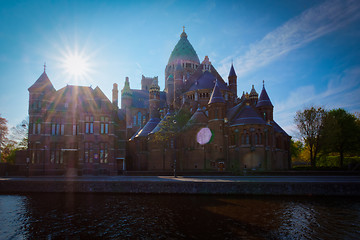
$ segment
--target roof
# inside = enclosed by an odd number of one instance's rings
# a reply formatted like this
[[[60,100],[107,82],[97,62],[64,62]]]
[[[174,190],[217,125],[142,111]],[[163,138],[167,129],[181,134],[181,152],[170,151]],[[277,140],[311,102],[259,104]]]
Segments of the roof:
[[[233,65],[232,63],[231,68],[229,73],[229,77],[236,76],[237,76],[234,69]]]
[[[172,122],[175,116],[173,111],[169,111],[165,116],[157,125],[150,133],[151,134],[159,132],[169,132],[174,130],[174,123]]]
[[[201,89],[213,89],[215,84],[215,81],[218,80],[219,88],[222,90],[228,90],[228,88],[226,84],[222,79],[218,79],[211,73],[209,71],[205,71],[192,85],[189,89],[188,91],[191,91]]]
[[[274,121],[272,121],[270,122],[273,127],[275,132],[283,133],[288,136],[288,134]]]
[[[231,119],[230,125],[236,125],[255,124],[266,124],[265,120],[259,116],[259,114],[249,105],[245,105],[232,120]]]
[[[180,60],[187,61],[191,61],[200,64],[200,62],[197,54],[190,42],[188,41],[187,36],[185,32],[183,32],[180,37],[180,39],[176,45],[175,46],[171,54],[169,59],[168,64],[173,64]]]
[[[223,97],[221,92],[220,91],[219,83],[217,80],[213,90],[208,104],[219,103],[225,103],[225,101]]]
[[[256,106],[256,107],[269,106],[273,107],[273,106],[266,91],[264,85],[262,90]]]
[[[141,130],[136,133],[135,138],[138,137],[144,137],[148,136],[149,133],[157,126],[160,121],[160,118],[151,118],[145,125]]]
[[[194,113],[190,119],[187,124],[188,126],[197,125],[203,125],[208,123],[208,118],[203,111],[199,107],[195,113]]]
[[[28,88],[28,91],[55,91],[55,89],[52,84],[45,71],[40,75],[40,76],[35,82],[33,85]]]

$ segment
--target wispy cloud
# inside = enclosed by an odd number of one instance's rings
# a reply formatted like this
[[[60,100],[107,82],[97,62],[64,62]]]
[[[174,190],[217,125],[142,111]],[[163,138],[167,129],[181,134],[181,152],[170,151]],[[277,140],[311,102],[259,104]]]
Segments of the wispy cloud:
[[[349,111],[354,112],[360,112],[360,85],[359,81],[360,71],[360,66],[346,70],[337,76],[333,76],[329,79],[327,87],[323,92],[317,92],[314,85],[303,86],[296,89],[290,93],[287,99],[283,102],[275,103],[274,114],[278,123],[282,126],[284,126],[284,130],[288,132],[290,135],[294,135],[297,130],[293,121],[296,111],[303,109],[304,107],[308,107],[314,105],[324,107],[325,109],[344,108]]]
[[[322,4],[309,9],[298,16],[291,19],[273,31],[269,33],[261,40],[251,45],[246,53],[242,56],[230,56],[222,60],[222,65],[218,71],[225,76],[228,71],[231,59],[234,59],[234,64],[237,70],[238,76],[244,75],[260,67],[268,64],[291,51],[300,47],[318,38],[336,30],[352,22],[360,17],[360,1],[354,0],[329,0]]]

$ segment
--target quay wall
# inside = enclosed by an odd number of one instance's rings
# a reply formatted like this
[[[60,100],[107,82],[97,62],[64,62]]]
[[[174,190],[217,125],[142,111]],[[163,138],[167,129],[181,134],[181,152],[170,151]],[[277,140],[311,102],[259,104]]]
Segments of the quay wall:
[[[360,182],[352,182],[348,183],[344,182],[335,183],[315,182],[221,182],[203,182],[181,181],[87,181],[75,180],[57,181],[59,180],[34,181],[30,179],[26,181],[20,180],[4,180],[0,181],[0,194],[9,193],[123,193],[166,194],[215,194],[238,195],[286,195],[329,196],[360,196]]]

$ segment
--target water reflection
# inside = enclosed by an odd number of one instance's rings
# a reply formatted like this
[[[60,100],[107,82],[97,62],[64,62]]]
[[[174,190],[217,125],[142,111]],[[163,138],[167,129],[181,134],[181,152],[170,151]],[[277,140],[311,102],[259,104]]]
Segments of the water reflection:
[[[137,239],[331,239],[360,239],[360,199],[326,198],[253,197],[233,196],[194,196],[172,195],[131,195],[109,194],[32,194],[30,195],[0,195],[0,239],[112,239],[116,238]]]

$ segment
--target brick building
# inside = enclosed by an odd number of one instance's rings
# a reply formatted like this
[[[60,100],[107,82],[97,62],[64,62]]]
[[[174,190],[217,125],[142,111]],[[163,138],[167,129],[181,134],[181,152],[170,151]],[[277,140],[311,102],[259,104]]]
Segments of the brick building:
[[[126,111],[127,125],[129,140],[126,160],[130,170],[172,170],[175,166],[178,170],[185,171],[203,170],[210,171],[241,171],[245,168],[249,169],[266,170],[289,169],[290,165],[290,137],[273,119],[273,106],[267,93],[264,82],[260,98],[253,85],[249,93],[244,91],[240,98],[237,94],[237,76],[233,65],[230,69],[227,82],[221,77],[207,56],[200,62],[196,52],[187,38],[187,34],[183,31],[178,42],[172,52],[165,70],[165,91],[160,91],[157,78],[153,80],[151,86],[141,90],[131,89],[128,77],[122,92],[122,109]],[[202,129],[210,133],[208,142],[203,143],[196,137]],[[141,121],[140,116],[148,116]],[[138,123],[135,130],[134,123]],[[138,94],[139,90],[143,95]]]
[[[94,90],[90,87],[68,85],[58,90],[54,88],[44,69],[44,71],[34,84],[29,89],[29,166],[31,174],[57,175],[98,174],[114,175],[124,168],[125,146],[126,137],[125,128],[125,114],[118,107],[118,94],[117,83],[113,87],[113,98],[111,102],[97,86]]]

